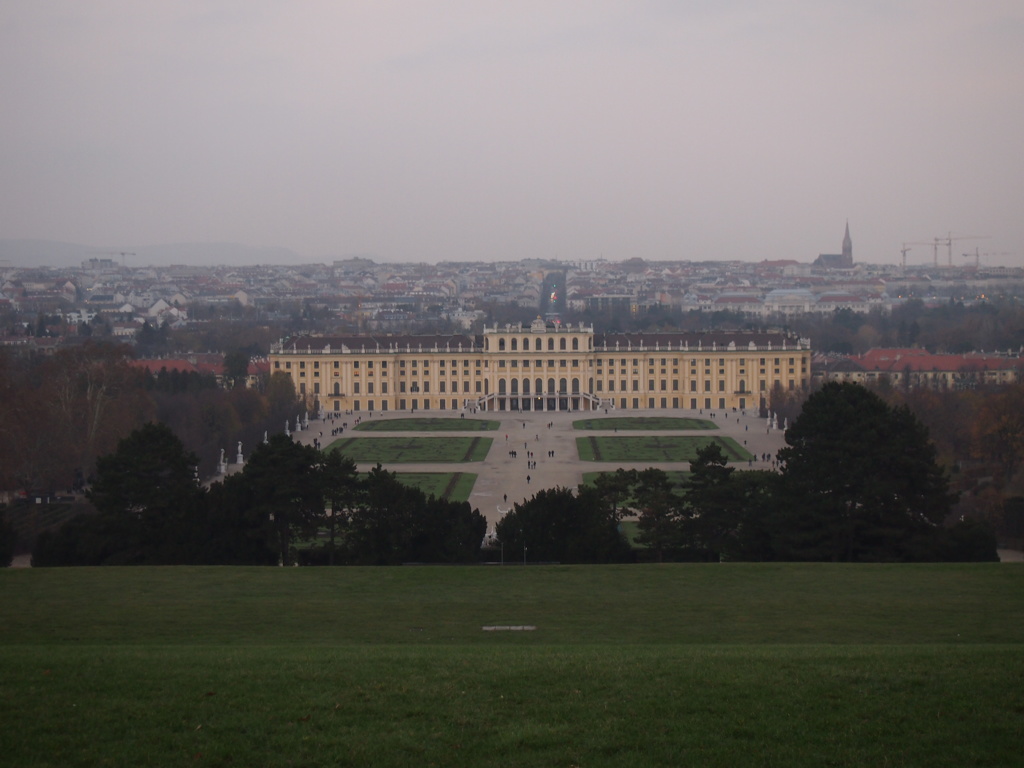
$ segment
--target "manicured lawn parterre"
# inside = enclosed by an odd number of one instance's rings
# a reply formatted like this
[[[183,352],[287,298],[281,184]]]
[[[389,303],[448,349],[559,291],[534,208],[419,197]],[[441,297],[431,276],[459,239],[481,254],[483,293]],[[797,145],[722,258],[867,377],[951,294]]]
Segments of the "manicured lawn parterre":
[[[687,479],[690,473],[688,471],[676,470],[668,470],[664,472],[670,483],[678,487]],[[607,474],[616,474],[613,472],[586,472],[582,474],[583,485],[587,485],[594,486],[598,477]]]
[[[574,429],[583,430],[651,430],[674,431],[697,430],[711,430],[719,428],[713,421],[702,419],[671,417],[610,417],[606,418],[596,418],[574,421],[573,425]]]
[[[484,460],[492,443],[492,438],[466,437],[360,437],[356,438],[344,438],[334,441],[326,450],[336,450],[358,463],[458,463]]]
[[[454,501],[468,501],[477,477],[475,473],[406,473],[398,472],[397,477],[398,481],[405,485],[419,489],[427,495]]]
[[[460,431],[493,431],[498,429],[500,422],[491,420],[452,418],[397,418],[393,419],[365,420],[353,428],[358,431],[392,432],[396,431],[417,432]]]
[[[573,567],[227,568],[129,568],[22,570],[0,572],[0,747],[6,764],[20,766],[315,765],[596,766],[861,766],[865,765],[1002,766],[1019,764],[1024,724],[1024,564],[928,565],[731,564]]]
[[[72,518],[83,513],[82,505],[65,503],[38,504],[25,502],[14,504],[8,507],[6,513],[6,519],[17,532],[20,542],[31,542],[39,532],[49,529],[56,529]]]
[[[723,437],[646,435],[642,436],[596,436],[575,438],[580,460],[590,461],[628,463],[649,462],[687,462],[695,459],[699,449],[710,443],[718,443],[730,461],[746,461],[752,458],[751,454],[731,438]]]

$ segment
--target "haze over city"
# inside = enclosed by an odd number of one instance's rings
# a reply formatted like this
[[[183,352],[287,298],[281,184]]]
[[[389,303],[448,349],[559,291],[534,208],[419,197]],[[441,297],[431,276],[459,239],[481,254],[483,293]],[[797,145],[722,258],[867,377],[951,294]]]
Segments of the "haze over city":
[[[818,253],[837,253],[848,221],[857,262],[897,263],[902,242],[979,235],[952,243],[955,265],[969,252],[992,264],[1024,265],[1024,157],[1019,130],[1024,121],[1024,7],[1012,0],[983,0],[974,3],[778,1],[541,3],[256,1],[55,2],[6,3],[0,10],[0,239],[63,241],[101,250],[132,251],[167,243],[234,242],[313,262],[362,255],[381,261],[560,259],[813,260]],[[930,262],[932,246],[914,245],[907,263]]]

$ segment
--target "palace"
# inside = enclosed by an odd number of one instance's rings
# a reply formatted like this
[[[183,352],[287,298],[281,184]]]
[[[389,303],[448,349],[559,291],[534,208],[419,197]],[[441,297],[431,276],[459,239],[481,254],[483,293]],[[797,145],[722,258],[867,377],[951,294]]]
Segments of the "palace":
[[[568,325],[537,319],[532,324],[485,328],[482,335],[388,336],[297,336],[273,346],[270,357],[272,374],[281,371],[290,376],[300,397],[314,410],[420,411],[474,409],[489,411],[570,411],[608,409],[742,409],[762,407],[773,389],[793,390],[809,386],[811,357],[810,341],[783,333],[729,332],[595,333],[592,326]]]

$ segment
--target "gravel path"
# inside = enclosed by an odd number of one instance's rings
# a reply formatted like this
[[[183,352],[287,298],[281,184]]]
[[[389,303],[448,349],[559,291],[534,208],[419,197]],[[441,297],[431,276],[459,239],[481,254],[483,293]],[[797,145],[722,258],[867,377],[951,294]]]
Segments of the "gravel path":
[[[492,437],[494,442],[485,461],[460,464],[438,463],[393,464],[383,466],[388,470],[402,472],[471,472],[479,475],[469,500],[488,520],[489,530],[500,518],[503,510],[534,495],[540,489],[562,486],[574,488],[581,483],[584,472],[607,470],[655,467],[667,470],[688,469],[688,462],[653,463],[646,461],[629,464],[580,461],[576,448],[576,437],[602,435],[650,435],[651,431],[574,430],[571,422],[599,415],[586,410],[582,412],[480,412],[466,417],[501,421],[497,431],[427,433],[423,432],[387,432],[388,436],[450,436],[466,434]],[[783,429],[767,431],[765,418],[718,412],[714,420],[717,430],[671,431],[677,435],[728,436],[757,456],[766,453],[773,454],[784,445]],[[295,435],[301,442],[310,443],[317,437],[326,447],[332,440],[329,429],[320,437],[319,422],[311,422],[309,428]],[[631,411],[625,414],[632,417],[665,417],[665,410]],[[390,412],[386,414],[363,415],[364,419],[410,418],[409,413]],[[710,415],[684,411],[670,414],[707,419]],[[732,464],[739,469],[748,469],[747,461]],[[349,415],[339,419],[353,425],[354,416]],[[751,468],[764,469],[769,465],[759,461]],[[362,435],[345,430],[344,437]],[[518,452],[517,458],[510,458],[509,450]],[[360,465],[360,471],[367,471],[373,467]],[[534,468],[527,467],[530,460],[537,462]],[[609,412],[607,418],[621,414]]]

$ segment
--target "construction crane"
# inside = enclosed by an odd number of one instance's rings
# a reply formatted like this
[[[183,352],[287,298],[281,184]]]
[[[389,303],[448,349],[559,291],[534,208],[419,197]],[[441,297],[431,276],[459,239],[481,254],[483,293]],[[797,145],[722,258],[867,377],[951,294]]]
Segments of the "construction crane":
[[[120,256],[121,258],[123,269],[126,265],[125,257],[129,256],[136,256],[137,254],[133,252],[117,251],[91,251],[89,252],[97,255]]]
[[[136,253],[132,252],[112,252],[111,255],[119,255],[122,260],[122,268],[126,267],[126,257],[130,255],[131,256],[136,256]]]
[[[938,268],[938,248],[939,244],[945,244],[948,250],[947,259],[947,267],[952,268],[952,245],[954,241],[969,240],[987,239],[991,236],[958,236],[954,237],[951,231],[946,238],[934,237],[934,265]]]
[[[906,270],[906,254],[913,249],[907,246],[916,245],[932,245],[932,242],[918,241],[914,241],[910,242],[904,242],[901,251],[901,263],[904,274]]]
[[[1017,254],[1010,252],[992,252],[983,254],[979,253],[980,249],[976,247],[975,253],[966,253],[962,254],[963,258],[969,258],[974,257],[974,268],[976,272],[980,266],[980,259],[982,256],[987,257],[991,257],[1012,256]]]

